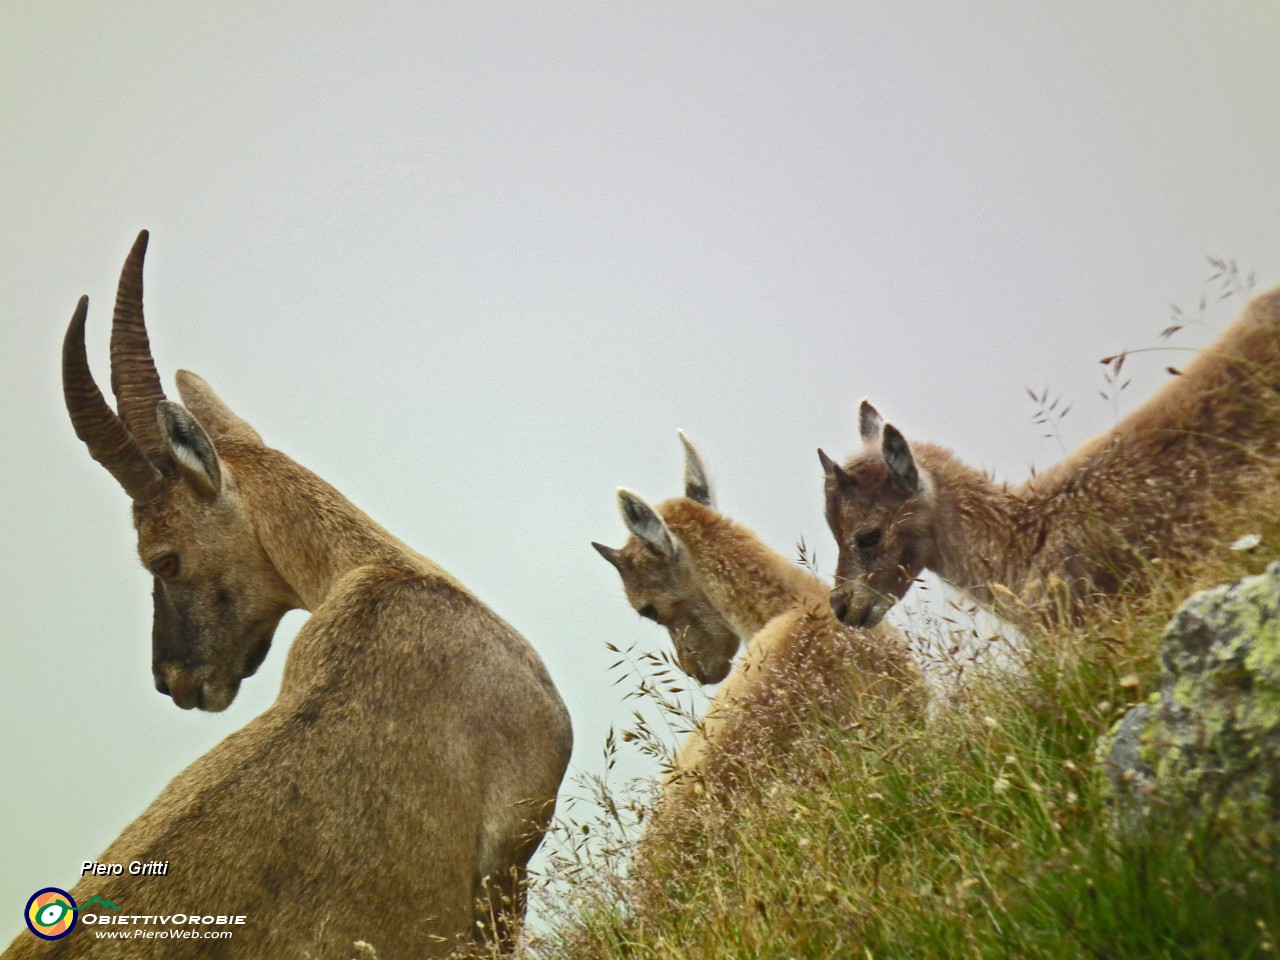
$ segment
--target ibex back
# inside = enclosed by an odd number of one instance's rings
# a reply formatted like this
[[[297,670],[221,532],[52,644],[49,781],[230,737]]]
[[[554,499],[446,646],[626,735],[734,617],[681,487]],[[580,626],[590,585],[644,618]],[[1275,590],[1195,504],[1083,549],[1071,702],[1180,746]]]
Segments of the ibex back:
[[[141,957],[350,958],[354,940],[368,941],[386,958],[438,956],[481,935],[506,942],[523,911],[525,865],[543,836],[570,753],[569,717],[538,655],[525,640],[445,571],[392,537],[318,477],[261,441],[199,378],[182,371],[176,378],[185,406],[165,400],[149,352],[141,309],[144,232],[123,267],[112,340],[112,379],[121,414],[111,411],[89,375],[84,346],[85,299],[72,320],[64,348],[65,396],[77,433],[132,497],[141,558],[155,578],[155,683],[180,706],[224,709],[263,658],[279,616],[297,606],[312,612],[289,651],[280,695],[270,708],[183,771],[98,859],[102,863],[169,861],[165,877],[87,876],[70,891],[79,902],[104,896],[130,915],[210,914],[246,916],[229,940],[141,939],[99,940],[83,929],[52,943],[23,932],[4,957]]]
[[[939,445],[910,443],[865,400],[859,413],[863,449],[839,466],[819,450],[826,473],[827,518],[840,550],[832,608],[846,624],[875,624],[925,568],[1014,619],[1078,620],[1087,608],[1116,593],[1141,588],[1157,570],[1169,572],[1224,543],[1248,502],[1272,503],[1280,488],[1280,292],[1279,288],[1252,300],[1240,318],[1155,396],[1111,430],[1086,443],[1062,463],[1014,488],[998,484]]]

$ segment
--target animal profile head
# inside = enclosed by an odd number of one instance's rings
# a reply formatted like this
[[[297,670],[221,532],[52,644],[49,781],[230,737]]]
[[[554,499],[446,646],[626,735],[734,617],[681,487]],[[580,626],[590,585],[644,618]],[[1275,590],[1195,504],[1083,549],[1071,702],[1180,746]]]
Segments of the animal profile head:
[[[928,560],[926,545],[931,537],[933,513],[927,478],[919,470],[907,441],[895,427],[884,422],[878,411],[864,399],[860,407],[860,433],[865,448],[841,467],[821,450],[817,451],[825,472],[826,519],[839,548],[835,585],[830,601],[835,616],[848,626],[869,627],[878,624],[925,567]]]
[[[106,403],[90,372],[84,340],[89,298],[81,297],[64,340],[62,363],[64,396],[75,433],[132,498],[139,556],[153,578],[153,675],[156,689],[183,709],[224,710],[235,697],[242,679],[253,674],[265,656],[280,617],[296,603],[259,542],[231,470],[217,450],[219,444],[261,447],[261,440],[249,425],[237,417],[198,376],[181,370],[176,378],[183,404],[166,399],[150,351],[142,306],[142,271],[149,234],[142,231],[124,264],[118,287],[111,339],[111,382],[119,413]]]
[[[681,431],[680,437],[685,450],[685,497],[667,501],[655,508],[630,490],[618,489],[618,505],[631,536],[622,548],[616,549],[594,542],[593,547],[617,569],[629,602],[640,615],[652,620],[668,629],[682,669],[703,684],[718,683],[728,675],[740,642],[737,634],[700,585],[692,556],[662,516],[692,501],[708,511],[714,511],[714,501],[708,474],[695,448]]]

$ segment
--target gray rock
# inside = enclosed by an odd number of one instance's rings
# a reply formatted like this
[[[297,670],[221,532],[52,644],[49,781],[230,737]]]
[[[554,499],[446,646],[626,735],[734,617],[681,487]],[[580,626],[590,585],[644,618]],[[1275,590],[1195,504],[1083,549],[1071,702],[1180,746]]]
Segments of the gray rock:
[[[1237,836],[1280,838],[1280,561],[1271,564],[1264,574],[1195,595],[1183,605],[1165,630],[1161,645],[1162,681],[1158,695],[1127,712],[1098,745],[1098,756],[1108,777],[1118,828],[1128,830],[1157,809],[1190,811],[1213,818]]]

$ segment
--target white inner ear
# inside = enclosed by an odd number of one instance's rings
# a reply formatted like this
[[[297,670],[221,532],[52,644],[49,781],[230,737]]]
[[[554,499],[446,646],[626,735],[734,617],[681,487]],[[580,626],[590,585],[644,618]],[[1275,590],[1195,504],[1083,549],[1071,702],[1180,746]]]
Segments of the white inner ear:
[[[890,467],[899,478],[906,480],[909,474],[911,462],[909,457],[904,457],[899,449],[891,449],[885,454]]]
[[[194,483],[205,488],[206,492],[217,496],[221,489],[221,472],[216,453],[202,428],[191,414],[178,404],[163,400],[157,411],[160,424],[166,438],[169,450],[180,470]]]
[[[194,448],[181,439],[171,438],[170,448],[172,453],[178,461],[180,466],[190,471],[197,471],[212,479],[207,465]]]
[[[699,489],[705,492],[705,505],[715,509],[715,497],[705,465],[700,455],[692,443],[682,430],[678,430],[678,435],[685,452],[685,485],[687,494],[691,489]]]
[[[898,437],[886,437],[883,446],[883,456],[890,469],[904,484],[915,490],[920,490],[919,474],[914,465],[914,459],[905,440]]]
[[[651,546],[663,556],[674,557],[676,552],[675,541],[665,523],[652,507],[637,495],[625,490],[619,490],[619,501],[625,524],[633,535]]]

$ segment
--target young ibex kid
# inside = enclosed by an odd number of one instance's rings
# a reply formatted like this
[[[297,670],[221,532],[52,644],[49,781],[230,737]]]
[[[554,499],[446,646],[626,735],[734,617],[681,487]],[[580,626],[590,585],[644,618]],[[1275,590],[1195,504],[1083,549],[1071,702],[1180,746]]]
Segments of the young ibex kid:
[[[819,451],[826,474],[827,519],[838,545],[837,584],[830,600],[838,618],[850,625],[875,625],[926,567],[982,602],[1016,619],[1026,610],[1042,620],[1078,620],[1086,607],[1112,594],[1140,587],[1157,569],[1169,570],[1230,538],[1229,519],[1251,501],[1274,503],[1280,483],[1280,295],[1280,288],[1253,299],[1240,318],[1155,396],[1111,430],[1091,440],[1057,466],[1017,486],[999,485],[940,445],[910,443],[865,400],[860,407],[860,432],[865,447],[840,466]]]
[[[629,602],[637,612],[667,628],[684,671],[706,684],[729,677],[713,699],[700,728],[683,743],[664,791],[664,804],[700,783],[719,789],[750,773],[754,764],[772,767],[798,732],[816,720],[851,721],[868,711],[907,710],[918,714],[924,687],[901,633],[886,624],[870,630],[844,628],[831,615],[826,584],[769,548],[752,531],[716,511],[707,472],[696,450],[681,432],[686,456],[685,495],[652,507],[630,490],[618,490],[618,502],[631,537],[621,549],[592,544],[619,572]],[[731,658],[745,644],[746,652],[735,669]]]

